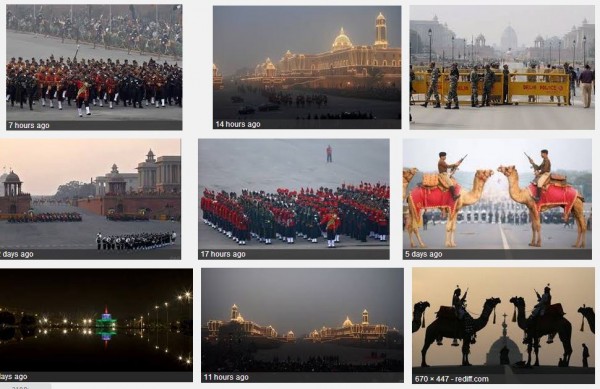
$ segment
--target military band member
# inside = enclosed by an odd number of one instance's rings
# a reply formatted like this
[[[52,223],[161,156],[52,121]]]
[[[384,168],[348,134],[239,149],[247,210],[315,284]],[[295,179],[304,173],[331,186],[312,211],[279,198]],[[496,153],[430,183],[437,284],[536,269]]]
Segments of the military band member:
[[[448,173],[448,170],[455,170],[463,162],[459,161],[453,164],[449,164],[445,161],[447,157],[446,152],[440,152],[439,155],[440,158],[438,162],[438,176],[445,186],[449,188],[451,194],[454,200],[457,200],[460,196],[455,193],[455,188],[450,176]]]

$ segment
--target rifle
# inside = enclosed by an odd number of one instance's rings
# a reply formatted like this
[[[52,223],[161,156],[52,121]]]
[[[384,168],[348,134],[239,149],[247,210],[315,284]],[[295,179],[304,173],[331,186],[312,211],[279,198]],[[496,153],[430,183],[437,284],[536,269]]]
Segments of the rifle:
[[[541,296],[537,291],[536,289],[533,290],[535,291],[538,301],[541,300]]]
[[[458,165],[461,164],[468,155],[467,153],[465,156],[460,159],[457,163],[455,167],[452,168],[449,176],[452,177],[454,173],[455,173],[458,168]]]
[[[528,159],[531,165],[531,166],[535,171],[535,164],[533,160],[528,154],[524,152],[525,155]]]

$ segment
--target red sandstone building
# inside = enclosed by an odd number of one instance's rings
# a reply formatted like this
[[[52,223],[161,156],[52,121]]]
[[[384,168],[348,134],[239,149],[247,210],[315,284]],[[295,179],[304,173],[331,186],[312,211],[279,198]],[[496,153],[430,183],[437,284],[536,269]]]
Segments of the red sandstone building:
[[[116,164],[113,164],[111,172],[105,176],[96,178],[97,197],[78,200],[77,206],[97,214],[105,216],[111,213],[126,214],[135,214],[144,213],[152,219],[160,219],[179,218],[181,214],[181,156],[163,156],[156,158],[151,149],[145,161],[138,164],[137,183],[137,189],[133,189],[126,179],[130,174],[120,174]]]
[[[31,195],[28,193],[22,192],[22,182],[17,174],[16,174],[11,170],[9,174],[2,177],[3,185],[3,192],[1,197],[0,195],[0,214],[22,214],[30,210],[31,204]]]

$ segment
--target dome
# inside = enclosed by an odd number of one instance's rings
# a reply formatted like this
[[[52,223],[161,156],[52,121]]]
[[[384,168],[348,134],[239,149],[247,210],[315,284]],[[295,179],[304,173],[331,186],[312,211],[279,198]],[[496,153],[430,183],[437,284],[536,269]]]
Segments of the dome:
[[[348,315],[346,319],[343,323],[343,326],[344,328],[351,327],[353,324],[349,318]]]
[[[543,42],[544,40],[542,36],[540,35],[539,35],[535,38],[535,42]]]
[[[293,337],[295,336],[293,331],[290,330],[287,334],[288,337]]]
[[[4,180],[5,183],[19,183],[21,182],[19,176],[16,174],[11,170],[10,174],[7,175]]]
[[[213,64],[213,70],[217,70],[217,68],[215,64]]]
[[[333,51],[343,50],[344,49],[351,48],[353,47],[352,43],[349,38],[345,33],[343,27],[342,27],[339,34],[335,39],[333,45],[332,44]]]
[[[505,29],[502,34],[501,39],[501,43],[500,45],[502,50],[504,51],[518,47],[518,40],[517,35],[514,29],[509,25]]]
[[[377,20],[385,20],[385,18],[381,12],[380,12],[376,19]]]
[[[523,360],[523,356],[519,349],[519,346],[513,340],[508,337],[503,336],[498,339],[492,344],[486,357],[486,365],[500,365],[500,358],[499,360],[500,352],[505,344],[509,351],[508,357],[511,365],[515,363]]]

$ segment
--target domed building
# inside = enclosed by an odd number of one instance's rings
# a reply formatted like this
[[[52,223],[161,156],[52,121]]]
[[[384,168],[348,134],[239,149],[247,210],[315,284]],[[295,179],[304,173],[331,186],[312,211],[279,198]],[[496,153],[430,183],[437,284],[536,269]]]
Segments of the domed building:
[[[351,48],[353,47],[352,43],[348,36],[345,33],[343,28],[342,26],[339,34],[335,39],[332,45],[332,50],[333,52],[346,49]]]
[[[370,324],[368,311],[365,309],[362,314],[362,321],[360,324],[352,322],[348,315],[340,327],[327,327],[323,326],[320,330],[314,330],[308,335],[307,340],[314,342],[324,342],[365,341],[380,341],[384,340],[390,330],[386,324]]]
[[[517,362],[523,361],[523,356],[519,349],[518,345],[511,339],[507,335],[507,331],[506,314],[504,314],[504,320],[502,324],[502,336],[493,343],[489,351],[486,355],[486,365],[499,365],[501,364],[500,356],[502,351],[506,346],[505,355],[507,355],[509,364],[511,365]]]
[[[0,176],[0,196],[4,196],[4,183],[6,178],[8,174],[7,174],[5,170]]]
[[[518,40],[517,35],[514,29],[509,25],[503,32],[501,38],[501,50],[504,51],[510,51],[508,50],[515,51],[518,47]]]
[[[388,40],[387,27],[385,16],[380,12],[375,21],[375,38],[372,44],[358,44],[350,39],[350,29],[341,28],[332,43],[330,51],[315,54],[295,53],[291,50],[287,50],[278,62],[272,62],[269,58],[263,63],[256,66],[254,77],[243,79],[247,82],[258,83],[262,85],[303,83],[303,85],[315,88],[343,88],[352,87],[364,84],[370,80],[368,76],[375,73],[381,76],[381,83],[400,89],[401,59],[401,49],[397,47],[390,47]]]

